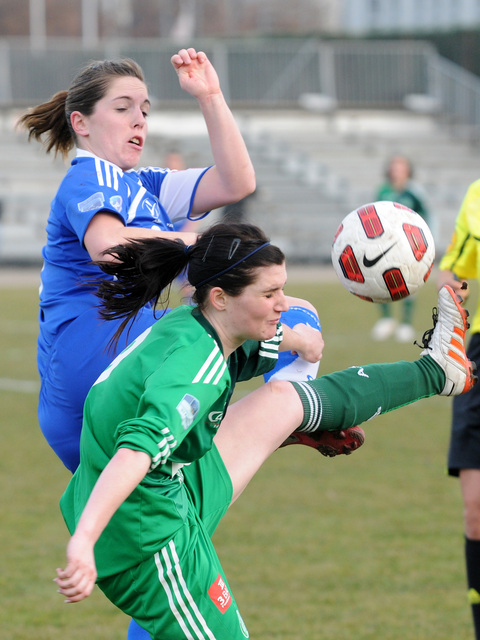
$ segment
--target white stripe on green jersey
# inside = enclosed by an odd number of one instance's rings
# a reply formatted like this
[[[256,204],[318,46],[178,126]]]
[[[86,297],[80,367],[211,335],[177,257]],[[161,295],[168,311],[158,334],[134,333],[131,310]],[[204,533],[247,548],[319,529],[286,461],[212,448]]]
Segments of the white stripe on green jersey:
[[[158,443],[159,450],[160,450],[158,454],[152,458],[151,466],[150,467],[150,471],[154,470],[159,464],[165,464],[169,457],[171,453],[175,448],[177,444],[176,438],[173,436],[168,428],[164,428],[166,429],[162,429],[162,433],[165,437]]]
[[[262,357],[271,358],[277,361],[278,357],[279,346],[282,341],[283,337],[283,329],[281,324],[277,329],[277,334],[271,339],[267,341],[261,341],[260,344],[259,353]]]
[[[226,367],[226,362],[217,344],[215,345],[205,362],[193,380],[193,383],[198,383],[202,381],[204,384],[217,384]],[[219,374],[212,383],[212,379],[220,366],[221,364],[222,366]]]
[[[173,539],[158,553],[154,556],[158,571],[159,580],[167,596],[170,608],[188,640],[217,640],[215,636],[208,626],[188,588],[182,573],[180,562]]]

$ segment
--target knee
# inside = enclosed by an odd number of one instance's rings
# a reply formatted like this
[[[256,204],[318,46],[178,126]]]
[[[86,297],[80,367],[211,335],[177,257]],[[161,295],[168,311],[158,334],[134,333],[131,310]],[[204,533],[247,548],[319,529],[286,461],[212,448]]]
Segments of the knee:
[[[480,540],[480,470],[476,469],[462,469],[460,472],[460,479],[464,508],[465,535],[472,540]]]
[[[474,540],[480,540],[480,495],[479,498],[466,498],[464,501],[464,511],[465,533],[468,538]]]
[[[283,398],[286,398],[290,395],[294,394],[298,395],[293,386],[291,382],[287,380],[277,379],[272,379],[265,384],[265,385],[273,395]]]

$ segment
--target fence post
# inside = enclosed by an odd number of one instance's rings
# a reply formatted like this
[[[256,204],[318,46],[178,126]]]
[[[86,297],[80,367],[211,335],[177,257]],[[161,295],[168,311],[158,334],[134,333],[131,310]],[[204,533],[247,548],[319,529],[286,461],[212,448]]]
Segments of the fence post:
[[[0,105],[12,106],[13,102],[10,57],[10,45],[6,40],[0,39]]]

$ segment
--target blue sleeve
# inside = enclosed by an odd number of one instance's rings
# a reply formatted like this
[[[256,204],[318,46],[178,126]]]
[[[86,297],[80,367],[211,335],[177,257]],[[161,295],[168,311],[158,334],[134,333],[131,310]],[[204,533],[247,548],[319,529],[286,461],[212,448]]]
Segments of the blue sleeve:
[[[90,172],[82,172],[81,176],[75,175],[74,179],[64,181],[59,197],[62,199],[67,222],[82,243],[86,229],[94,216],[101,211],[105,211],[115,215],[126,224],[128,215],[128,194],[126,186],[123,182],[113,185],[99,185],[95,175]]]
[[[193,203],[198,186],[202,178],[210,167],[202,168],[194,168],[178,171],[169,171],[169,170],[147,167],[138,171],[138,175],[146,189],[157,196],[171,221],[175,223],[187,219],[192,219],[191,214]],[[196,221],[206,216],[209,212],[208,211],[201,215],[195,218]]]

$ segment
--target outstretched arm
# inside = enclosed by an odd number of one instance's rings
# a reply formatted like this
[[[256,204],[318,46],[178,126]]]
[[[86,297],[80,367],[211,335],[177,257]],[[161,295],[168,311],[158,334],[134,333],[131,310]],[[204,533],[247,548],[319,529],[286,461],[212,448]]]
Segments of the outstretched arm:
[[[93,261],[112,260],[112,257],[103,253],[105,251],[116,245],[124,244],[131,240],[136,239],[158,237],[172,239],[181,239],[186,245],[195,244],[197,237],[197,233],[193,231],[166,231],[148,228],[127,226],[116,216],[108,212],[98,212],[92,219],[86,230],[84,237],[84,245]]]
[[[65,569],[58,568],[56,580],[59,593],[65,596],[68,603],[77,602],[89,596],[93,589],[97,575],[94,557],[94,545],[118,508],[132,492],[146,474],[151,463],[151,459],[146,453],[125,448],[121,448],[116,453],[102,472],[91,494],[79,521],[76,529],[67,546],[67,565]]]
[[[197,214],[240,200],[255,191],[255,172],[246,146],[239,129],[222,93],[217,73],[205,53],[190,48],[181,50],[170,59],[177,73],[181,88],[197,99],[206,123],[215,165],[202,177],[195,196],[192,213]]]

